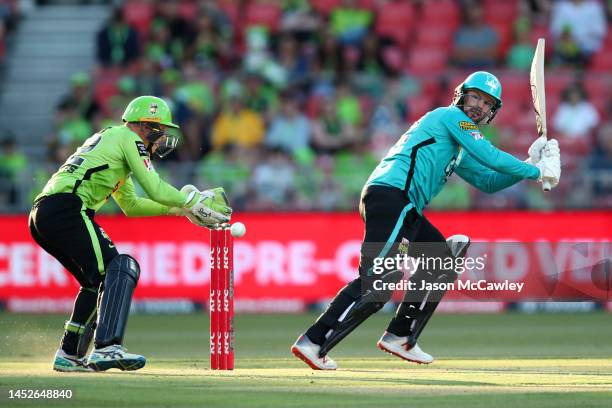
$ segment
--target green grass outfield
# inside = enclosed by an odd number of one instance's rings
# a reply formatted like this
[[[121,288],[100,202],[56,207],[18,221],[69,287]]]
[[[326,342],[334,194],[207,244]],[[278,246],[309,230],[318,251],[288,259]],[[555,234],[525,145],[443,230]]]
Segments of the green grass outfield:
[[[50,365],[66,316],[0,314],[0,406],[39,407],[187,407],[386,407],[495,407],[612,407],[612,315],[604,313],[572,314],[439,315],[434,317],[419,343],[438,359],[430,366],[419,366],[401,361],[376,349],[375,343],[390,318],[388,314],[374,316],[331,353],[340,366],[336,372],[314,372],[290,355],[289,347],[296,337],[313,319],[315,315],[241,315],[236,320],[237,353],[236,370],[232,372],[211,372],[208,368],[208,318],[205,314],[170,316],[133,315],[130,319],[126,343],[129,350],[147,355],[148,363],[142,370],[130,373],[113,370],[105,373],[65,374],[52,372]],[[9,389],[69,389],[74,394],[70,400],[24,400],[8,399]]]

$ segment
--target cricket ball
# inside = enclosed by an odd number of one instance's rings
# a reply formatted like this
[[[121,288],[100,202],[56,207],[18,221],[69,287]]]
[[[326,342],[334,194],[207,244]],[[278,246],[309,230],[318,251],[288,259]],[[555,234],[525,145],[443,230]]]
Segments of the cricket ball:
[[[237,223],[232,224],[230,228],[231,235],[234,237],[240,237],[244,236],[246,232],[246,228],[244,224],[240,222],[235,222]]]

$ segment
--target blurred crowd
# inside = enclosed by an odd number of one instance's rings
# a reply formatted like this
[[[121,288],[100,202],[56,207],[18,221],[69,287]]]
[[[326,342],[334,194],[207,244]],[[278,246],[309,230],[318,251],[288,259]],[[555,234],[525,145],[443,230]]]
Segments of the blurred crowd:
[[[453,176],[430,209],[511,209],[604,208],[612,205],[612,34],[608,29],[612,1],[580,0],[437,0],[164,0],[129,0],[115,9],[96,39],[98,65],[94,71],[74,74],[68,94],[58,103],[54,131],[49,140],[50,169],[65,160],[93,131],[118,122],[126,105],[136,95],[151,94],[167,99],[181,128],[182,142],[174,154],[157,165],[160,172],[177,185],[192,183],[201,187],[225,186],[237,210],[348,210],[356,208],[361,187],[384,153],[414,121],[431,108],[449,105],[455,87],[473,70],[491,70],[502,80],[504,107],[484,133],[492,143],[522,159],[537,133],[527,76],[538,37],[547,38],[547,97],[550,134],[560,140],[563,164],[562,182],[553,193],[543,194],[536,183],[522,183],[494,196],[478,192]],[[3,143],[1,155],[17,154],[9,142]]]
[[[2,66],[5,58],[7,45],[7,38],[14,29],[18,20],[17,4],[17,0],[0,0],[0,67]]]

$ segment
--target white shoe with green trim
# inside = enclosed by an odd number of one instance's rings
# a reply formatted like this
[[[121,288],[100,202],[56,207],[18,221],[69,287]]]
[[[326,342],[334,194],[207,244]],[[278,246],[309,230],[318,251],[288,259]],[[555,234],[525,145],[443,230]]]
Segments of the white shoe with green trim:
[[[135,354],[127,353],[127,349],[120,345],[110,345],[100,349],[94,349],[90,355],[88,361],[88,365],[97,371],[104,371],[112,368],[116,368],[125,371],[133,371],[142,368],[146,363],[146,358],[143,356]]]
[[[66,354],[63,349],[59,348],[54,356],[53,370],[61,372],[93,372],[94,370],[87,365],[87,357],[82,357],[80,358],[76,356]]]

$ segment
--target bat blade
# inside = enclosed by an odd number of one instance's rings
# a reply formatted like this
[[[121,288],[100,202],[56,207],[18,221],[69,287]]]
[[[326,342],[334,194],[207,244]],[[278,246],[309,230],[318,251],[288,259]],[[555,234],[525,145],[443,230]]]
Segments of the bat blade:
[[[538,41],[532,63],[530,73],[530,81],[532,97],[536,119],[536,123],[538,136],[542,136],[547,137],[546,103],[545,90],[544,68],[545,38],[539,38]],[[549,181],[543,179],[542,186],[544,191],[550,191],[551,185]]]
[[[547,136],[546,105],[545,89],[544,66],[545,39],[541,38],[538,41],[535,53],[532,62],[530,73],[530,82],[533,102],[536,118],[537,131],[539,136]]]

